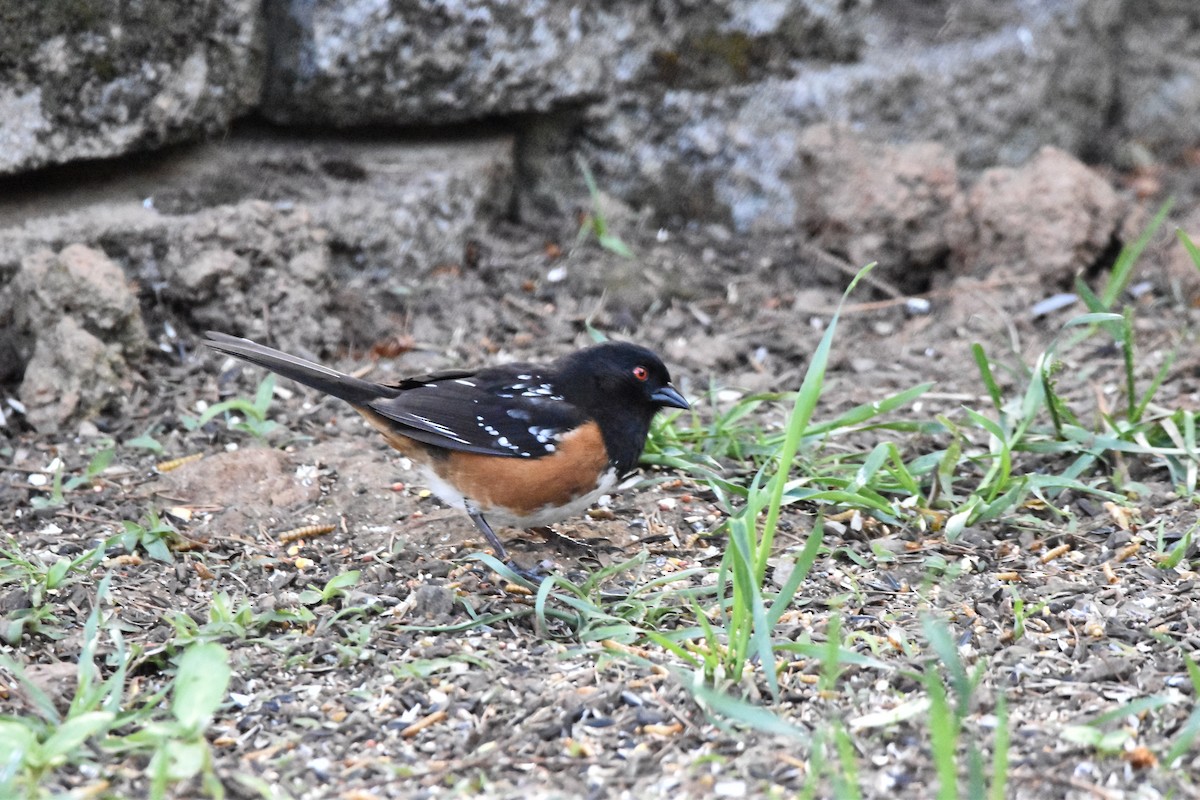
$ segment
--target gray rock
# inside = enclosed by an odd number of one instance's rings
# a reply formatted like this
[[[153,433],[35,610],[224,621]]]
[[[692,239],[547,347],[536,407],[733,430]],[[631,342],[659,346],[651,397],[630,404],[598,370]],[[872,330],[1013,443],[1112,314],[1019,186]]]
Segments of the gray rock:
[[[256,0],[216,0],[209,2],[138,0],[123,3],[15,2],[8,0],[0,5],[0,155],[0,174],[10,174],[49,164],[114,156],[219,131],[254,105],[260,92],[263,61],[262,21]]]
[[[52,328],[65,316],[74,316],[81,327],[104,342],[117,345],[120,353],[129,358],[140,357],[149,344],[136,295],[121,268],[101,251],[78,244],[71,244],[56,254],[48,249],[37,249],[22,260],[21,267],[8,290],[16,329],[33,338]]]
[[[232,320],[251,322],[252,327],[231,332],[270,337],[278,346],[321,354],[350,342],[365,347],[394,332],[396,300],[435,264],[457,262],[470,230],[506,207],[512,192],[511,138],[484,138],[437,145],[377,141],[297,140],[261,132],[178,153],[142,171],[131,168],[101,191],[50,193],[27,205],[5,206],[0,197],[0,282],[24,272],[23,262],[60,264],[51,253],[74,243],[102,244],[110,259],[100,286],[91,289],[77,277],[55,278],[52,284],[77,285],[69,301],[57,290],[25,277],[0,290],[0,322],[15,319],[26,295],[39,298],[29,308],[72,308],[79,312],[133,282],[163,301],[156,309],[179,329],[230,328]],[[32,340],[14,341],[13,332],[37,327],[23,321],[18,325],[0,325],[0,373],[17,377],[32,353]],[[114,330],[93,326],[84,315],[84,326],[106,341],[122,340]],[[160,347],[172,350],[177,346],[160,326],[153,331]],[[125,306],[137,308],[130,293]]]
[[[208,249],[201,252],[187,263],[179,264],[171,290],[172,294],[195,303],[211,301],[214,296],[225,295],[245,282],[251,272],[251,266],[245,258],[233,250],[225,249]]]
[[[653,4],[632,0],[613,3],[493,0],[425,0],[388,4],[365,0],[318,4],[310,0],[267,0],[268,26],[276,40],[262,111],[274,121],[334,124],[433,124],[517,114],[541,113],[588,104],[632,86],[708,86],[743,83],[790,68],[795,58],[852,58],[863,45],[859,21],[867,4],[858,0],[762,0],[697,4],[681,0]]]
[[[67,421],[89,417],[127,394],[131,385],[129,362],[143,356],[149,344],[136,295],[122,269],[101,251],[73,243],[57,254],[41,245],[8,254],[21,260],[11,283],[0,291],[0,319],[6,319],[2,341],[5,358],[4,373],[11,378],[24,373],[20,396],[28,411],[28,421],[42,432],[57,432]]]
[[[873,45],[856,64],[805,64],[794,77],[769,77],[754,84],[705,90],[631,91],[595,104],[578,120],[545,122],[586,128],[583,151],[596,170],[602,187],[620,197],[644,199],[667,217],[722,219],[740,230],[789,229],[802,211],[805,162],[801,132],[812,125],[832,121],[881,142],[936,141],[948,148],[960,168],[974,170],[997,164],[1021,164],[1048,141],[1073,152],[1090,151],[1104,134],[1102,113],[1115,99],[1112,61],[1082,17],[1085,3],[1061,1],[1038,4],[1014,4],[1023,14],[966,38],[925,42],[903,37],[900,23],[876,20]],[[579,195],[580,182],[574,165],[554,158],[566,149],[545,131],[529,142],[524,154],[547,196]]]
[[[1011,273],[1037,273],[1050,285],[1068,285],[1074,275],[1092,265],[1120,236],[1129,205],[1104,179],[1069,154],[1048,146],[1027,164],[1019,168],[999,167],[986,171],[968,193],[969,213],[974,232],[968,244],[954,254],[954,271],[981,276],[1003,267]]]
[[[1200,35],[1200,4],[1189,0],[1147,0],[1143,2],[1109,4],[1120,10],[1110,14],[1109,30],[1118,43],[1120,67],[1116,75],[1117,98],[1113,109],[1118,120],[1115,133],[1119,157],[1129,155],[1130,146],[1145,148],[1157,159],[1165,160],[1176,157],[1200,141]]]
[[[847,130],[819,124],[799,133],[796,140],[796,159],[781,170],[782,178],[797,196],[792,226],[806,233],[815,245],[843,257],[854,268],[876,260],[878,274],[909,292],[922,291],[931,274],[944,267],[951,252],[963,246],[970,234],[953,154],[939,144],[924,142],[896,146],[873,143]]]
[[[114,349],[86,331],[73,317],[64,316],[50,329],[40,331],[19,392],[21,402],[25,405],[28,422],[41,433],[55,433],[60,431],[68,421],[97,413],[129,390],[130,386],[121,381],[118,373],[125,372],[124,363]]]
[[[438,619],[446,617],[452,612],[456,599],[455,591],[445,586],[429,584],[422,584],[415,589],[413,596],[413,615],[419,618]]]
[[[319,5],[308,0],[271,0],[272,29],[287,46],[275,47],[264,112],[280,122],[424,124],[520,115],[519,162],[523,212],[561,214],[586,201],[574,154],[580,147],[607,192],[669,217],[715,219],[745,230],[787,230],[804,214],[802,129],[832,122],[888,143],[939,142],[968,176],[991,166],[1024,164],[1046,143],[1089,158],[1140,147],[1168,153],[1192,144],[1200,133],[1200,46],[1185,33],[1200,24],[1200,5],[1183,0],[1135,4],[1104,0],[1042,0],[880,3],[785,0],[715,3],[510,3],[497,0],[404,3],[400,9],[366,1]]]

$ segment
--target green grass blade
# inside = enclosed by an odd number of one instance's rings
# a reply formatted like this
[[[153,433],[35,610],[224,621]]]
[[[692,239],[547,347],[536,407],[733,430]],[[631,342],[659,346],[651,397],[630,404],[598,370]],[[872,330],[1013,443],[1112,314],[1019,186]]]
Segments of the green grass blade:
[[[1144,393],[1141,399],[1130,415],[1130,422],[1137,423],[1141,420],[1147,408],[1165,380],[1178,355],[1177,349],[1169,353]]]
[[[982,380],[995,409],[1003,418],[1003,403],[1002,394],[984,350],[980,344],[974,342],[971,346],[971,350]]]
[[[54,702],[44,690],[36,683],[30,679],[21,665],[5,653],[0,652],[0,666],[20,683],[26,698],[33,707],[38,716],[48,722],[56,724],[60,723],[62,718]]]
[[[826,632],[827,640],[818,650],[821,663],[821,673],[819,677],[818,687],[821,691],[828,692],[834,691],[841,672],[841,632],[842,618],[840,614],[833,614],[828,619]]]
[[[936,797],[940,800],[958,800],[956,753],[958,733],[955,717],[950,708],[941,679],[935,669],[930,669],[924,674],[923,681],[930,699],[929,720],[931,753],[938,781],[938,789]]]
[[[702,662],[685,648],[676,642],[661,634],[653,631],[649,631],[645,633],[648,640],[657,644],[665,650],[677,657],[685,664],[695,669],[702,667]]]
[[[1083,279],[1082,276],[1077,276],[1075,280],[1075,287],[1077,295],[1082,299],[1089,312],[1096,313],[1102,313],[1108,310],[1102,301],[1092,290]]]
[[[836,800],[857,800],[861,798],[859,774],[854,743],[845,729],[840,725],[835,728],[835,743],[838,757],[838,761],[841,771],[834,781]]]
[[[1171,699],[1161,695],[1153,695],[1148,697],[1138,698],[1109,711],[1101,714],[1089,721],[1088,725],[1098,727],[1110,722],[1123,719],[1130,716],[1136,716],[1148,711],[1156,710],[1172,703]]]
[[[792,600],[800,586],[811,570],[822,545],[824,529],[823,514],[819,511],[801,553],[795,558],[791,572],[778,594],[768,613],[767,622],[771,630],[775,628],[784,612],[790,607]]]
[[[201,643],[193,645],[186,650],[180,660],[173,690],[172,713],[181,724],[190,729],[199,730],[209,723],[224,698],[231,675],[228,652],[216,643]]]
[[[1176,231],[1177,237],[1191,258],[1197,270],[1200,270],[1200,249],[1181,228]]]
[[[257,388],[255,397],[252,407],[255,413],[255,418],[260,422],[265,420],[272,400],[276,382],[275,374],[269,371]]]
[[[922,620],[922,627],[927,640],[937,655],[941,664],[949,674],[956,701],[956,716],[961,719],[968,712],[973,686],[948,628],[942,621],[930,616],[925,616]]]
[[[731,521],[730,536],[733,547],[728,552],[732,566],[734,591],[740,595],[741,603],[735,603],[735,607],[743,610],[736,620],[739,635],[736,641],[731,635],[731,645],[737,645],[734,655],[736,661],[733,665],[733,680],[739,680],[745,666],[743,659],[750,654],[741,648],[749,644],[757,656],[770,692],[773,698],[778,699],[778,691],[773,644],[770,636],[772,629],[768,624],[766,610],[761,589],[762,582],[754,577],[754,552],[749,535],[749,525],[743,517]],[[745,618],[745,611],[749,611],[749,618]]]
[[[1190,751],[1195,740],[1200,731],[1200,666],[1185,652],[1182,656],[1193,690],[1193,700],[1195,704],[1192,711],[1176,736],[1175,741],[1168,752],[1164,757],[1163,763],[1168,768],[1172,768],[1175,763]]]
[[[993,747],[992,772],[992,780],[987,800],[1005,800],[1008,774],[1009,734],[1007,702],[1004,694],[998,694],[995,713],[996,719],[996,726]]]
[[[1135,345],[1135,334],[1133,328],[1133,309],[1127,306],[1124,311],[1118,342],[1122,351],[1125,381],[1126,409],[1128,418],[1133,419],[1137,402],[1136,392]]]
[[[860,425],[866,421],[908,405],[929,391],[935,384],[931,382],[926,382],[873,402],[861,404],[852,408],[829,421],[811,425],[804,432],[806,436],[820,436],[835,431]]]
[[[690,693],[706,708],[726,719],[764,733],[785,737],[800,742],[806,742],[810,739],[808,732],[762,707],[719,691],[700,680],[677,674]]]
[[[1173,204],[1173,200],[1168,200],[1160,208],[1143,233],[1133,242],[1122,248],[1111,271],[1109,280],[1101,294],[1102,303],[1106,309],[1111,309],[1132,280],[1134,267],[1145,249],[1161,227],[1168,215]]]
[[[889,443],[881,442],[873,448],[855,474],[848,489],[856,492],[865,487],[872,485],[877,474],[886,462],[890,454]]]
[[[767,517],[763,525],[763,535],[758,554],[758,562],[755,576],[760,585],[765,575],[772,541],[780,510],[787,477],[805,431],[819,401],[833,341],[841,311],[847,298],[857,285],[874,267],[874,262],[862,268],[850,282],[822,338],[813,354],[796,398],[787,426],[785,438],[778,457],[779,471],[770,485],[770,501],[767,508]]]

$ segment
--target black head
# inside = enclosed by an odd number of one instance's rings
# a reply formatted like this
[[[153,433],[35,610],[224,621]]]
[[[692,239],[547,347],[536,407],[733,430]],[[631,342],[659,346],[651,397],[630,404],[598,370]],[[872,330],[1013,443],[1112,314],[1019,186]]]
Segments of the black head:
[[[643,347],[628,343],[608,342],[573,353],[557,362],[560,374],[557,388],[568,401],[584,410],[599,422],[610,456],[624,470],[632,469],[641,453],[651,421],[659,409],[666,407],[687,409],[690,405],[672,385],[668,370],[656,354]]]

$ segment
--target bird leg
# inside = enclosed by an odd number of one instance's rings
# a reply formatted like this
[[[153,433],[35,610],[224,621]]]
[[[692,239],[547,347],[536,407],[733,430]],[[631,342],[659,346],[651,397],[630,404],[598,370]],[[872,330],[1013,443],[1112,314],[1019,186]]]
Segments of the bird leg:
[[[468,507],[467,510],[469,515],[477,527],[482,533],[493,548],[497,557],[501,560],[507,562],[509,558],[506,548],[478,509]]]
[[[470,517],[495,551],[497,558],[521,577],[535,584],[540,584],[545,577],[535,569],[529,570],[521,567],[512,560],[503,544],[479,510],[468,506],[467,510]]]

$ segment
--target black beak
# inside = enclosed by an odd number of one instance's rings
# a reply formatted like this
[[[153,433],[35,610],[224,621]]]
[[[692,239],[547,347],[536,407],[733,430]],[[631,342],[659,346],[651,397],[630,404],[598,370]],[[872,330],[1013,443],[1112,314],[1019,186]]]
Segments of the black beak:
[[[664,407],[670,407],[682,409],[689,409],[690,405],[678,391],[669,384],[654,392],[649,398],[658,405]]]

